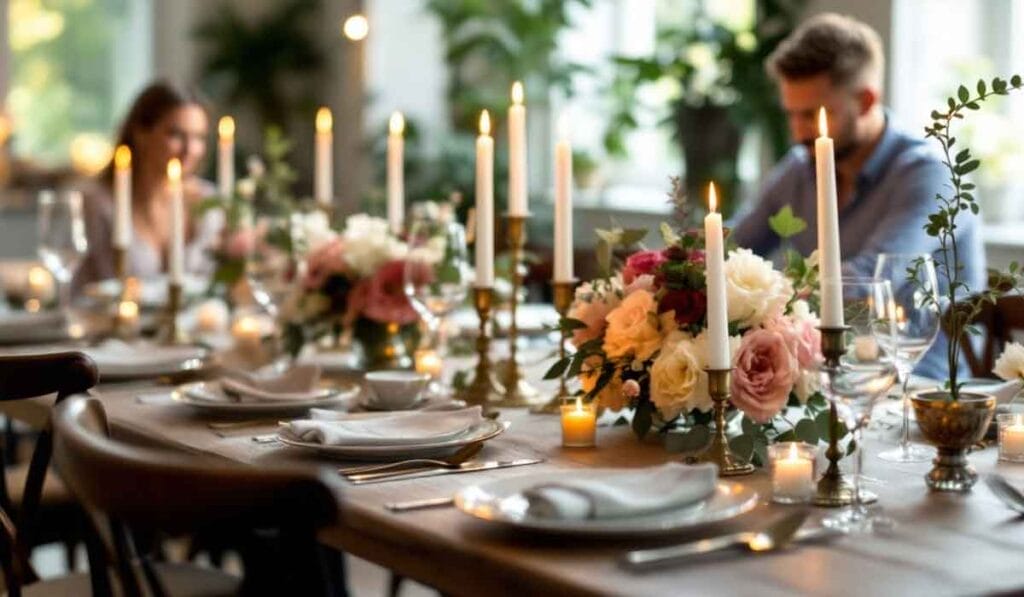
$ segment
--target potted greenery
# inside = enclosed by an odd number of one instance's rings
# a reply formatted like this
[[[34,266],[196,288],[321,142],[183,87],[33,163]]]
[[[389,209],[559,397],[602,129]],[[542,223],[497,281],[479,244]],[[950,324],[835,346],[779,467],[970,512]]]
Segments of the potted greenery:
[[[927,486],[936,491],[969,491],[978,478],[966,460],[966,450],[982,438],[994,414],[996,398],[987,395],[964,391],[958,376],[961,343],[967,334],[974,332],[973,323],[986,303],[994,303],[999,296],[1018,285],[1021,273],[1018,263],[1012,263],[1007,273],[993,272],[989,277],[998,281],[988,289],[974,294],[962,277],[962,268],[957,236],[957,219],[967,211],[978,214],[979,206],[973,192],[975,185],[963,178],[979,167],[980,161],[972,156],[970,149],[953,150],[956,140],[951,131],[952,123],[964,118],[967,111],[979,110],[983,101],[1022,88],[1022,78],[1016,74],[1008,81],[995,77],[989,86],[983,79],[978,81],[975,95],[961,84],[955,97],[948,98],[946,108],[931,112],[932,124],[925,128],[926,137],[935,139],[941,146],[951,185],[950,193],[936,195],[937,208],[929,217],[925,229],[927,234],[937,239],[940,246],[935,262],[940,281],[944,281],[943,298],[945,310],[944,327],[950,339],[947,350],[949,377],[944,389],[917,394],[912,400],[918,424],[924,436],[939,449],[935,465],[926,476]],[[907,271],[911,283],[922,284],[923,259]],[[923,293],[927,300],[938,300],[928,293]]]

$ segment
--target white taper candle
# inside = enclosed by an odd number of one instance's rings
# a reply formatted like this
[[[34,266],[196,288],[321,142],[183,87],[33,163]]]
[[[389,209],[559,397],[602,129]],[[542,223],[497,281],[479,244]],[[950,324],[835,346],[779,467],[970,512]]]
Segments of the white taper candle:
[[[485,109],[480,116],[480,133],[476,142],[476,214],[477,220],[475,240],[476,274],[475,287],[494,287],[494,237],[493,156],[494,143],[490,133],[490,117]]]
[[[841,262],[837,196],[833,140],[829,137],[825,110],[823,106],[819,113],[819,129],[820,135],[815,142],[816,173],[817,181],[817,201],[819,268],[821,299],[821,327],[826,328],[834,328],[843,327],[844,323],[841,281]]]
[[[574,279],[572,196],[573,183],[572,160],[572,149],[569,137],[567,118],[564,113],[559,120],[559,139],[556,143],[554,171],[555,176],[554,201],[554,249],[553,282],[567,282]]]
[[[714,186],[711,182],[708,189],[709,212],[704,220],[705,234],[705,252],[707,299],[708,361],[708,368],[714,370],[724,370],[732,367],[729,345],[728,312],[724,266],[725,261],[722,216],[716,211],[718,202]]]

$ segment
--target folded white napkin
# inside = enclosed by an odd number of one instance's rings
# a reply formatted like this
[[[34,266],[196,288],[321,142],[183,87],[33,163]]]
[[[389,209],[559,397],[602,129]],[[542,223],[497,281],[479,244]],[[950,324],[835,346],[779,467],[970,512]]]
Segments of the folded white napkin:
[[[67,318],[63,312],[57,311],[28,312],[23,311],[5,311],[0,314],[0,341],[4,342],[29,341],[39,338],[55,338],[66,337]]]
[[[321,368],[315,365],[297,365],[277,374],[250,374],[242,372],[235,373],[220,380],[221,389],[227,394],[245,400],[270,402],[311,400],[317,398],[320,394],[318,385],[321,377]]]
[[[614,469],[581,471],[566,479],[537,485],[522,492],[528,503],[528,514],[535,517],[574,520],[628,517],[669,509],[687,507],[704,501],[714,493],[717,482],[717,468],[712,464],[690,466],[679,463],[669,463],[658,467],[640,469]]]
[[[163,345],[147,342],[126,342],[115,339],[109,339],[95,346],[86,347],[81,350],[94,360],[101,373],[105,370],[130,370],[134,368],[141,368],[171,366],[177,365],[192,359],[201,358],[205,355],[205,351],[202,347],[187,345],[183,346]]]
[[[316,409],[311,418],[292,421],[282,429],[289,437],[301,441],[342,446],[396,446],[440,442],[455,438],[477,425],[483,420],[480,406],[475,406],[455,411],[406,411],[375,413],[344,414]]]

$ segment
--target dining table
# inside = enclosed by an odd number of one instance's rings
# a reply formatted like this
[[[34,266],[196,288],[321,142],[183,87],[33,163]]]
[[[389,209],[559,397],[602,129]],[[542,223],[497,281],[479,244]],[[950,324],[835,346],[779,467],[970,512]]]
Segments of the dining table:
[[[337,479],[338,522],[318,534],[321,543],[370,561],[450,595],[897,595],[960,595],[1024,590],[1024,519],[1008,509],[981,482],[968,494],[929,493],[923,478],[930,463],[899,464],[882,461],[874,455],[892,444],[892,434],[868,433],[865,445],[865,487],[879,495],[878,504],[897,524],[885,533],[847,535],[800,544],[764,554],[736,551],[703,556],[651,570],[639,571],[623,566],[622,557],[628,550],[668,545],[734,530],[758,528],[799,507],[772,504],[770,476],[762,470],[728,481],[750,485],[760,495],[758,507],[731,520],[676,533],[610,537],[543,534],[473,517],[451,506],[396,512],[385,507],[391,502],[448,497],[469,486],[526,473],[555,472],[568,478],[580,472],[609,467],[640,468],[683,459],[680,454],[667,451],[659,434],[638,440],[626,424],[599,425],[595,448],[562,448],[559,417],[533,413],[521,408],[499,409],[499,420],[509,424],[506,432],[486,443],[478,459],[538,458],[544,462],[525,467],[355,485],[335,471],[342,462],[273,441],[254,441],[275,432],[278,422],[267,420],[222,427],[171,399],[173,386],[158,378],[112,383],[102,381],[91,393],[103,401],[114,436],[119,440],[252,466],[323,466]],[[1012,482],[1024,483],[1024,465],[997,462],[996,447],[987,447],[968,456],[981,475],[996,470]],[[1,404],[1,413],[34,425],[44,424],[54,397]],[[526,376],[545,392],[555,392],[555,384],[541,380],[550,352],[533,350],[524,355]],[[472,358],[448,358],[446,373],[471,367]],[[812,508],[808,525],[836,511],[823,508]]]

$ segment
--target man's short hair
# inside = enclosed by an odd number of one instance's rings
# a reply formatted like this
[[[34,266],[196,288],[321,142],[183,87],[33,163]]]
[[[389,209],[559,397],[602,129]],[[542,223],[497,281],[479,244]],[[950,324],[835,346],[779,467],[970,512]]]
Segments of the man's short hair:
[[[833,13],[823,13],[810,18],[797,27],[772,53],[768,58],[766,66],[768,73],[775,79],[797,80],[827,74],[834,85],[848,88],[864,84],[873,84],[881,89],[884,67],[884,58],[881,40],[877,32],[867,25],[853,18]]]

